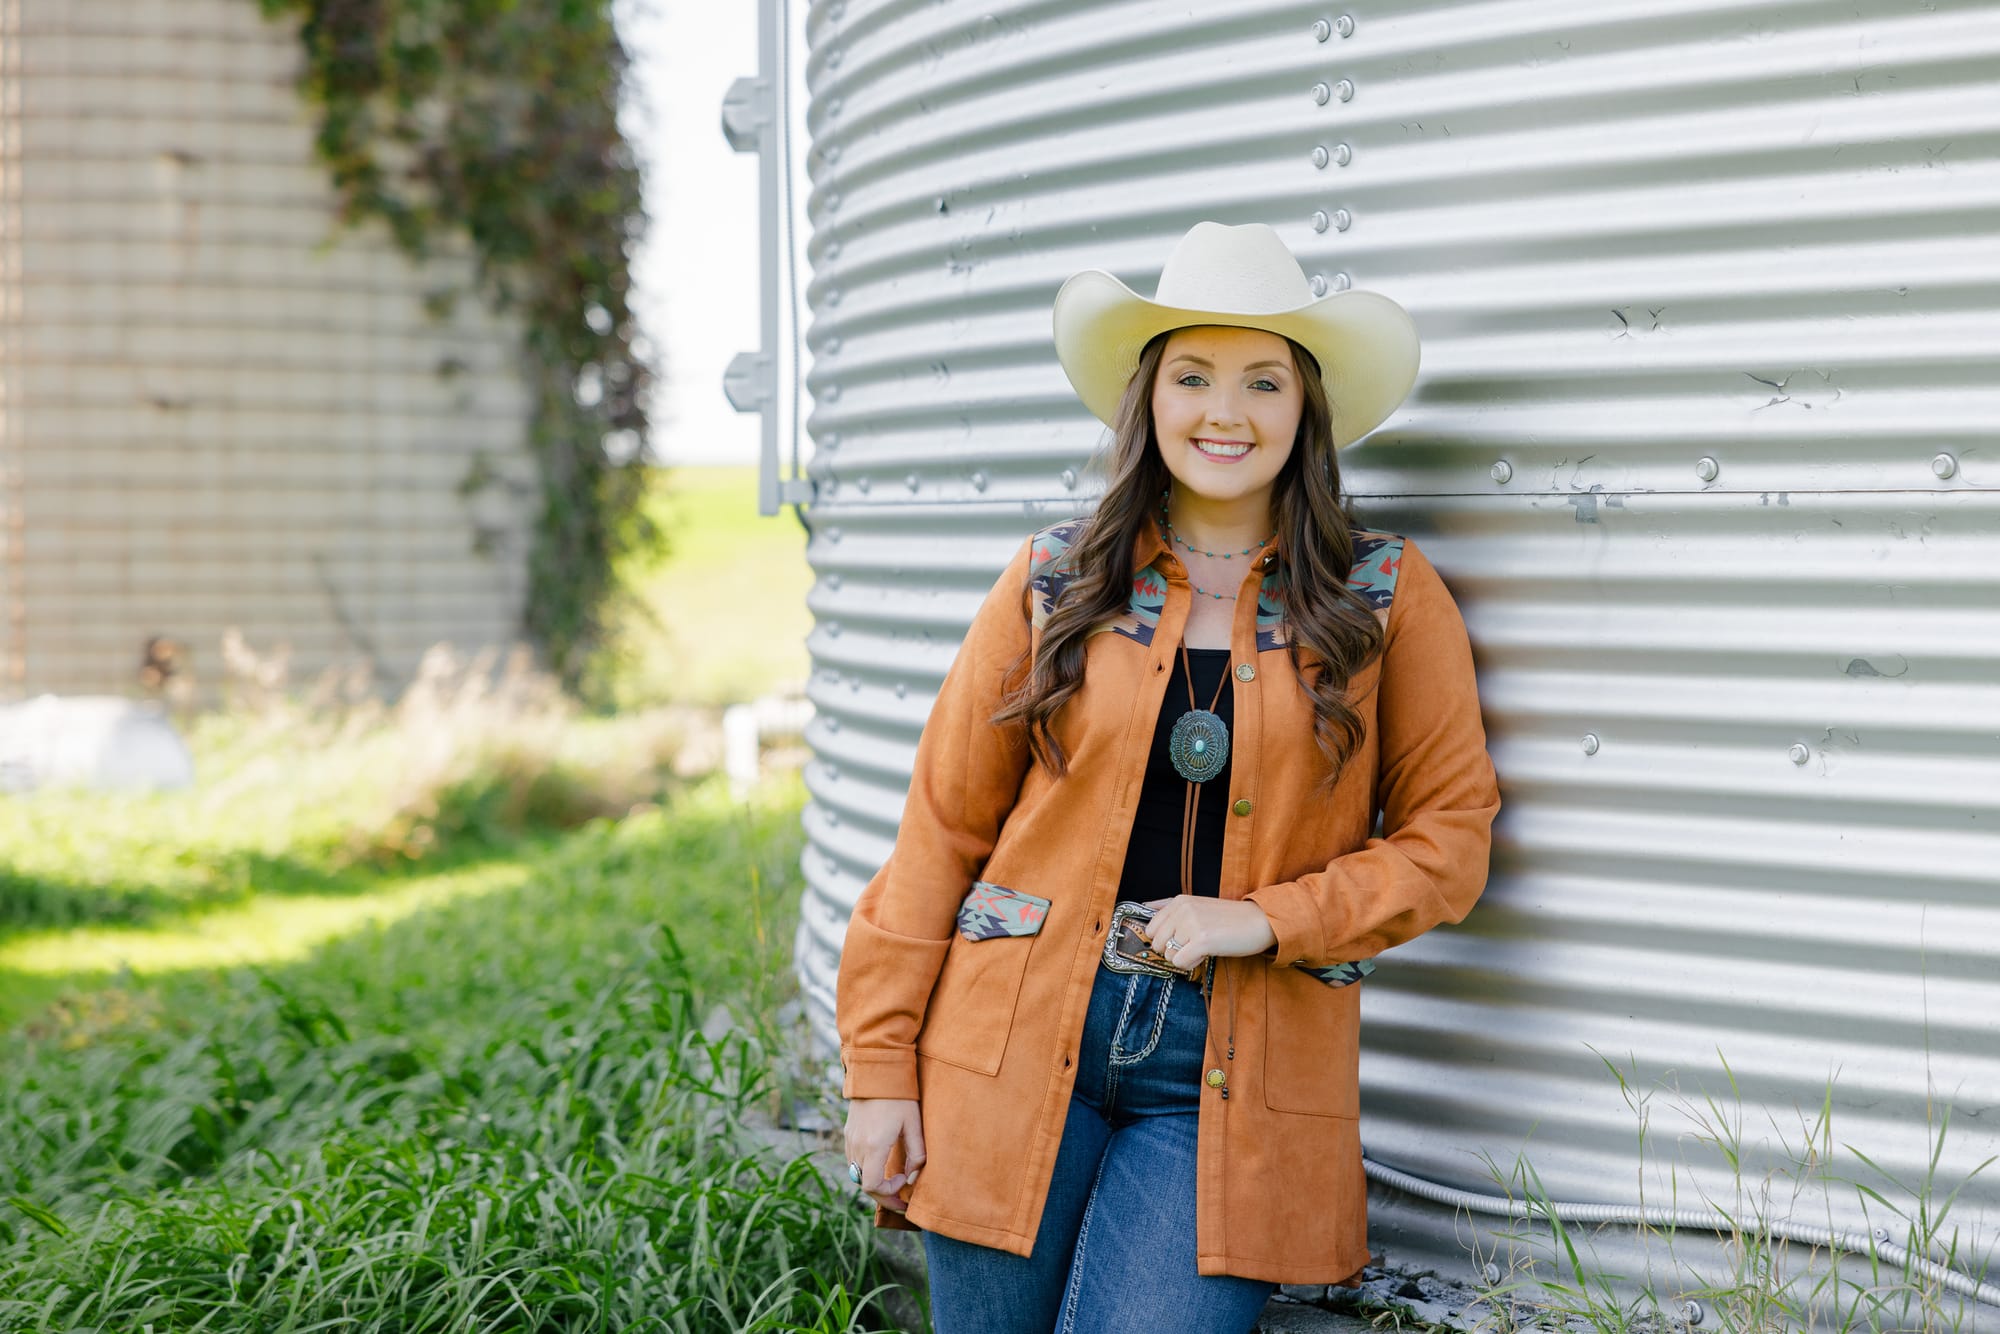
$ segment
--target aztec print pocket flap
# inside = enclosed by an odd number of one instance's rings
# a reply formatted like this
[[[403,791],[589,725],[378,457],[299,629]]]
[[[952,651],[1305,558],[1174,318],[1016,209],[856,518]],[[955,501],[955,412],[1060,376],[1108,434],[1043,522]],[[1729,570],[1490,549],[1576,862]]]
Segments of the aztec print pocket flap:
[[[1038,933],[1050,902],[1046,899],[985,881],[976,881],[962,903],[957,916],[958,929],[967,940],[977,941],[1002,936],[1022,936]]]
[[[1375,971],[1375,963],[1371,960],[1360,960],[1317,967],[1309,967],[1301,964],[1294,966],[1331,986],[1344,986],[1357,981]]]

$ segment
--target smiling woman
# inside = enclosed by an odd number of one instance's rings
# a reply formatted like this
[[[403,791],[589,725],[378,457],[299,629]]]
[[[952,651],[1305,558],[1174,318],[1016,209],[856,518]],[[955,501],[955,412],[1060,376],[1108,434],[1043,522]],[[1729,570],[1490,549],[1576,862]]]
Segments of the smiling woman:
[[[1055,298],[1055,350],[1081,400],[1114,430],[1095,512],[1030,534],[979,609],[920,737],[896,843],[851,910],[836,986],[851,1179],[876,1202],[878,1226],[922,1229],[937,1331],[1246,1331],[1279,1283],[1349,1283],[1368,1260],[1357,1098],[1359,983],[1379,952],[1465,914],[1483,889],[1498,791],[1483,732],[1469,643],[1454,600],[1413,540],[1360,527],[1341,491],[1337,452],[1390,414],[1414,383],[1418,350],[1410,317],[1389,298],[1354,290],[1315,299],[1299,264],[1270,227],[1199,222],[1174,249],[1151,302],[1099,269],[1073,275]],[[1034,907],[1005,932],[983,927],[995,886]],[[1142,915],[1138,946],[1117,927]]]

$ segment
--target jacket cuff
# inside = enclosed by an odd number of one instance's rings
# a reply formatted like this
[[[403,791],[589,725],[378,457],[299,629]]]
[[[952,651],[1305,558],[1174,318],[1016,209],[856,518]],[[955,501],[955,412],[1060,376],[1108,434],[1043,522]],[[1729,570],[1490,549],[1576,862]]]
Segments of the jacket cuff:
[[[914,1048],[886,1049],[871,1048],[856,1050],[843,1045],[841,1059],[844,1072],[842,1093],[845,1098],[890,1098],[916,1100],[919,1096]]]
[[[1256,888],[1245,895],[1263,910],[1276,938],[1272,959],[1277,965],[1288,966],[1304,961],[1316,961],[1323,952],[1323,921],[1313,893],[1296,880]]]

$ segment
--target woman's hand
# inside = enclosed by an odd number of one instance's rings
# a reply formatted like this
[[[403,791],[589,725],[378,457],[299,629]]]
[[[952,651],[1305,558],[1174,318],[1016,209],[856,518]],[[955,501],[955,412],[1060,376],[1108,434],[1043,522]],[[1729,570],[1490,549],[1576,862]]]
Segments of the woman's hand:
[[[1228,900],[1202,895],[1183,894],[1145,902],[1155,913],[1141,930],[1150,944],[1178,968],[1192,970],[1209,957],[1253,955],[1273,947],[1277,939],[1261,906],[1249,899]],[[1172,951],[1167,947],[1169,941],[1180,942]]]
[[[919,1102],[913,1099],[852,1099],[845,1127],[846,1158],[862,1167],[861,1189],[884,1207],[899,1213],[906,1212],[906,1206],[896,1193],[906,1183],[914,1183],[925,1157]],[[885,1179],[885,1167],[891,1149],[900,1141],[904,1148],[904,1170]]]

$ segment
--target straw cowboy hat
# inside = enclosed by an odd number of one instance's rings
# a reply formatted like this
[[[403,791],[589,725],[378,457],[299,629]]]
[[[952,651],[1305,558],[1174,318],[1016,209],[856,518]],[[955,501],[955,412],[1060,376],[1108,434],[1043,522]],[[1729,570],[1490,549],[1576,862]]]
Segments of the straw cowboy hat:
[[[1315,298],[1303,269],[1272,227],[1261,223],[1230,225],[1205,220],[1196,223],[1176,245],[1161,271],[1154,300],[1145,299],[1103,269],[1086,269],[1065,280],[1053,303],[1054,343],[1061,366],[1088,410],[1110,426],[1145,343],[1162,331],[1189,325],[1216,324],[1264,329],[1296,340],[1318,359],[1330,404],[1335,448],[1355,442],[1385,420],[1407,396],[1418,372],[1419,344],[1412,317],[1394,300],[1373,291],[1345,290]]]

